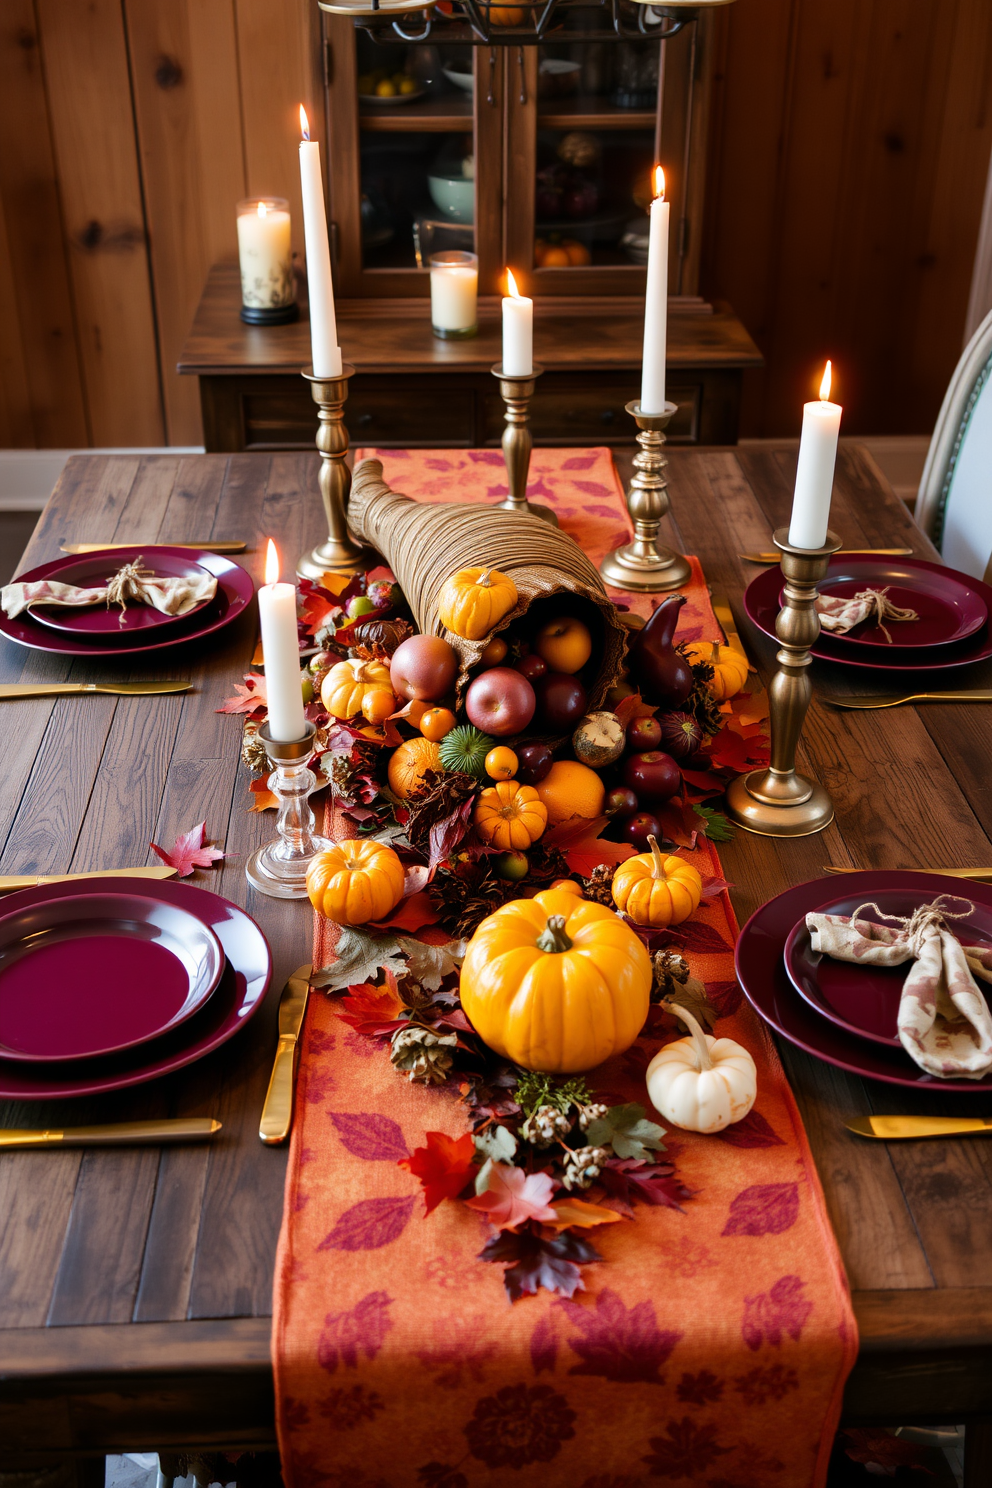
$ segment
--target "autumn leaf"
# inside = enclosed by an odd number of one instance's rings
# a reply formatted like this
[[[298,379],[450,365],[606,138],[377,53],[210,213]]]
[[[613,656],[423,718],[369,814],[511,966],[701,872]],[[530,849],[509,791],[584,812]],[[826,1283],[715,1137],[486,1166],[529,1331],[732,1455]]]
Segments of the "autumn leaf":
[[[935,1476],[926,1465],[929,1454],[927,1447],[900,1438],[885,1430],[845,1428],[840,1435],[845,1454],[854,1462],[881,1469],[882,1475],[893,1477],[898,1467],[906,1467]]]
[[[597,1376],[618,1382],[664,1384],[664,1378],[659,1372],[682,1337],[682,1332],[659,1328],[654,1304],[646,1299],[628,1308],[620,1296],[608,1287],[597,1296],[594,1309],[571,1302],[562,1302],[557,1305],[580,1333],[567,1339],[569,1346],[583,1362],[568,1370],[571,1375]]]
[[[631,1218],[633,1211],[633,1204],[637,1201],[657,1207],[670,1207],[682,1213],[681,1200],[691,1198],[693,1192],[682,1183],[671,1164],[649,1165],[640,1159],[611,1160],[601,1172],[599,1181],[611,1199],[620,1206],[620,1212]]]
[[[613,711],[624,728],[633,720],[639,718],[656,716],[659,708],[645,703],[639,693],[634,693],[620,700],[617,706]]]
[[[603,1259],[600,1254],[587,1239],[566,1230],[552,1239],[546,1239],[528,1228],[520,1232],[503,1232],[490,1239],[479,1254],[479,1259],[492,1263],[509,1262],[503,1276],[504,1286],[512,1303],[524,1295],[533,1295],[541,1288],[568,1298],[584,1288],[579,1266]]]
[[[225,853],[215,847],[204,846],[205,830],[205,821],[178,836],[170,853],[154,842],[149,845],[162,861],[176,870],[178,876],[182,878],[190,876],[194,867],[209,867],[216,861],[223,860]]]
[[[215,711],[219,713],[236,714],[251,714],[264,711],[267,707],[267,695],[264,675],[251,673],[246,675],[244,684],[235,684],[236,695],[228,699]]]
[[[789,1229],[796,1223],[799,1213],[799,1191],[797,1182],[754,1185],[742,1191],[733,1199],[726,1224],[721,1234],[754,1236],[766,1234],[779,1234]]]
[[[716,1134],[718,1139],[733,1147],[744,1148],[763,1148],[778,1145],[784,1145],[783,1139],[778,1136],[767,1121],[756,1109],[752,1109],[745,1117]]]
[[[415,1148],[413,1153],[399,1160],[397,1165],[406,1169],[421,1181],[425,1202],[425,1214],[429,1214],[445,1199],[456,1199],[466,1186],[475,1172],[475,1143],[470,1132],[455,1139],[440,1131],[429,1131],[425,1133],[427,1146]]]
[[[631,844],[614,842],[601,838],[599,834],[611,819],[604,815],[591,820],[580,816],[574,816],[545,832],[541,840],[541,847],[556,847],[563,852],[570,871],[587,878],[602,863],[617,865],[635,854],[635,849]]]
[[[277,808],[279,803],[276,796],[268,787],[269,776],[265,775],[251,781],[249,787],[253,797],[253,803],[248,809],[252,812],[262,812],[269,809]]]
[[[763,735],[750,739],[745,739],[725,726],[710,742],[707,751],[715,767],[741,773],[769,762],[768,739]]]
[[[691,849],[695,847],[697,836],[705,832],[706,820],[692,803],[687,800],[671,798],[661,807],[656,809],[657,818],[666,837],[680,847]]]
[[[588,1202],[577,1197],[570,1197],[556,1201],[552,1206],[558,1218],[549,1222],[552,1228],[563,1229],[573,1227],[588,1228],[620,1221],[621,1215],[616,1211]]]
[[[336,1014],[357,1031],[368,1034],[380,1025],[397,1020],[405,1010],[398,993],[395,976],[389,973],[385,987],[379,987],[369,984],[349,986],[348,994],[342,998]]]
[[[428,991],[439,990],[443,978],[458,970],[467,950],[467,943],[463,940],[450,940],[441,945],[430,945],[422,941],[399,936],[399,945],[407,961],[410,975]]]
[[[311,985],[327,991],[332,991],[355,984],[367,982],[384,970],[401,973],[407,969],[401,953],[398,940],[391,935],[373,936],[359,928],[342,926],[334,947],[335,961],[317,972],[311,981]]]
[[[624,1159],[645,1159],[647,1149],[664,1151],[664,1144],[661,1140],[665,1133],[662,1127],[646,1118],[645,1108],[637,1102],[610,1108],[605,1117],[592,1121],[587,1128],[587,1142],[593,1146],[611,1146],[617,1157]]]
[[[467,1206],[482,1212],[497,1230],[515,1229],[530,1218],[542,1222],[555,1221],[556,1211],[548,1204],[555,1187],[552,1180],[546,1173],[526,1174],[522,1169],[494,1162],[489,1169],[487,1190],[465,1201]]]

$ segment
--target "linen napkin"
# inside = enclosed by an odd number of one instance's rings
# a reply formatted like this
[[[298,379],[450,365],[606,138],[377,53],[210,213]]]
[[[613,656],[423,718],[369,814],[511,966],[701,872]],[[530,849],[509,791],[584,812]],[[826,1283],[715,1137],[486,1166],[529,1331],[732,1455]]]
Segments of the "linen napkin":
[[[10,583],[0,591],[0,606],[9,618],[14,618],[32,605],[83,608],[103,604],[120,604],[122,625],[127,599],[149,605],[164,614],[183,616],[202,602],[213,598],[217,587],[217,579],[207,572],[186,576],[162,577],[142,569],[140,556],[135,562],[127,564],[103,586],[85,588],[50,580]]]
[[[887,643],[892,644],[892,635],[883,622],[887,619],[893,621],[914,621],[920,619],[916,611],[898,606],[888,599],[888,588],[880,590],[868,588],[851,597],[820,595],[816,602],[816,610],[820,618],[821,628],[838,633],[846,633],[871,616],[885,635]]]
[[[860,906],[851,917],[810,912],[806,917],[813,950],[839,960],[881,966],[897,966],[913,961],[902,989],[897,1021],[898,1038],[906,1051],[925,1072],[944,1078],[983,1078],[992,1067],[992,1016],[974,977],[992,983],[992,946],[962,944],[947,922],[966,918],[975,907],[966,900],[957,900],[967,906],[962,912],[951,911],[948,896],[940,896],[930,904],[920,906],[910,918],[885,915],[873,902]],[[893,927],[861,918],[869,909],[894,923]]]

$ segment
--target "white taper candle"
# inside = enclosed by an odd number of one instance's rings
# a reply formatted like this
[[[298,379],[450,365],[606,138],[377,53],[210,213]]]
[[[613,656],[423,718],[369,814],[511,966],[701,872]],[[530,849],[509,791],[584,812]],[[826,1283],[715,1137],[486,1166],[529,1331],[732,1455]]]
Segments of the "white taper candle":
[[[655,415],[663,413],[666,402],[666,372],[670,204],[664,199],[665,180],[661,166],[656,166],[654,174],[655,196],[649,207],[649,241],[645,306],[641,396],[640,403],[642,413]]]
[[[805,403],[789,537],[792,546],[813,550],[822,547],[826,539],[842,408],[829,400],[831,381],[831,364],[828,360],[821,385],[819,401]]]
[[[502,299],[502,370],[505,376],[518,377],[529,377],[533,372],[533,300],[519,294],[512,271],[506,270],[510,294]]]
[[[265,573],[266,584],[257,592],[267,699],[269,730],[274,741],[288,743],[302,739],[306,733],[306,721],[302,696],[295,588],[293,584],[278,582],[279,562],[277,550],[270,538],[268,545]]]
[[[301,105],[300,119],[303,136],[300,146],[300,159],[313,371],[316,377],[333,378],[342,376],[342,355],[337,340],[336,321],[327,224],[321,172],[319,142],[309,140],[309,127],[305,111]]]

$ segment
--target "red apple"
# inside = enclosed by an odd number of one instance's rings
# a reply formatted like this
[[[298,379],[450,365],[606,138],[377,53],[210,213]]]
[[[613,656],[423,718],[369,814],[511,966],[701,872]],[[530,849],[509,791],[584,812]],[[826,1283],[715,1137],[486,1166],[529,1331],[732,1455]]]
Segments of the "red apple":
[[[607,795],[604,808],[607,815],[623,821],[637,813],[639,808],[639,802],[633,791],[627,787],[621,786],[613,788]]]
[[[515,664],[515,669],[533,683],[548,673],[548,664],[544,659],[535,653],[522,656]]]
[[[676,794],[681,784],[681,773],[677,764],[671,756],[661,751],[650,751],[628,757],[624,765],[623,783],[634,791],[640,801],[650,806],[664,802]]]
[[[553,757],[550,749],[544,744],[529,744],[517,750],[518,764],[516,779],[523,784],[536,787],[549,773],[553,763]]]
[[[623,840],[630,842],[641,851],[650,851],[648,836],[654,836],[660,841],[662,837],[662,830],[661,825],[656,817],[647,812],[640,812],[623,822],[621,830]]]
[[[458,671],[458,655],[450,645],[440,637],[416,634],[401,643],[389,661],[392,689],[408,700],[434,701],[445,696],[453,687]]]
[[[662,741],[662,726],[656,717],[640,717],[631,720],[626,729],[627,748],[633,753],[640,753],[659,749]]]
[[[484,672],[472,681],[465,696],[465,710],[470,722],[484,733],[497,737],[517,734],[527,727],[534,715],[536,702],[534,690],[529,681],[515,669],[497,666]]]
[[[571,674],[556,672],[549,672],[539,679],[535,688],[542,721],[550,729],[557,731],[571,730],[587,712],[587,693],[581,682]]]

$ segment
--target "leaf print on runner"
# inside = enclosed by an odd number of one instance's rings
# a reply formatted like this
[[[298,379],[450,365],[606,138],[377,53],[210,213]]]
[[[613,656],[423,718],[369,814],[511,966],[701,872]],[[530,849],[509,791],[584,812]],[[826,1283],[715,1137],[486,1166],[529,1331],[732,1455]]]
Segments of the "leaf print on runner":
[[[310,1424],[310,1417],[309,1408],[306,1402],[289,1397],[285,1397],[282,1409],[282,1425],[286,1431],[298,1430]]]
[[[745,1403],[749,1406],[764,1404],[767,1399],[780,1400],[791,1390],[798,1389],[799,1383],[796,1371],[777,1362],[776,1364],[764,1367],[758,1366],[741,1376],[735,1377],[734,1389],[743,1396]]]
[[[570,1368],[569,1374],[600,1376],[611,1380],[628,1382],[639,1381],[661,1385],[665,1381],[658,1371],[683,1335],[680,1331],[659,1330],[653,1304],[646,1299],[627,1310],[619,1295],[606,1287],[597,1297],[595,1311],[571,1301],[557,1303],[572,1323],[580,1328],[582,1334],[568,1339],[569,1346],[584,1362]]]
[[[732,980],[704,982],[706,995],[710,1002],[717,1008],[718,1018],[730,1016],[737,1011],[743,999],[743,991],[737,979]]]
[[[486,1316],[480,1313],[466,1318],[435,1319],[432,1329],[432,1345],[427,1348],[414,1350],[416,1356],[433,1377],[433,1384],[444,1389],[458,1389],[470,1382],[480,1385],[484,1380],[487,1366],[498,1350],[494,1340],[485,1341],[482,1336],[486,1328]]]
[[[729,953],[733,948],[714,927],[702,921],[694,920],[682,922],[673,933],[685,948],[704,954]]]
[[[574,1438],[573,1424],[577,1416],[563,1396],[546,1385],[506,1385],[494,1395],[478,1400],[473,1416],[464,1428],[471,1454],[491,1469],[506,1467],[519,1469],[534,1462],[549,1462],[559,1453],[563,1442]]]
[[[702,1406],[720,1401],[724,1391],[724,1382],[708,1370],[704,1369],[695,1375],[684,1373],[676,1389],[677,1398],[684,1403]]]
[[[417,1474],[418,1481],[426,1488],[468,1488],[468,1480],[454,1465],[431,1462],[418,1469]]]
[[[544,1371],[554,1372],[557,1358],[557,1340],[552,1320],[549,1315],[545,1315],[537,1323],[531,1336],[530,1347],[531,1360],[536,1375]]]
[[[402,1233],[411,1218],[415,1201],[414,1195],[362,1200],[341,1215],[332,1230],[315,1248],[319,1251],[335,1249],[349,1251],[378,1249],[395,1241]]]
[[[349,1388],[336,1388],[318,1406],[318,1413],[327,1419],[335,1430],[353,1430],[364,1421],[373,1419],[385,1409],[385,1401],[376,1391],[368,1390],[360,1383]]]
[[[368,1161],[398,1161],[408,1156],[408,1150],[398,1123],[389,1117],[373,1112],[346,1113],[340,1112],[329,1112],[330,1117],[345,1148],[355,1156]]]
[[[728,1220],[722,1232],[722,1236],[735,1235],[755,1236],[782,1233],[796,1224],[799,1210],[799,1198],[798,1183],[789,1183],[754,1185],[744,1190],[735,1197],[731,1204]]]
[[[805,1324],[813,1310],[813,1304],[803,1297],[804,1282],[797,1276],[787,1275],[778,1279],[768,1292],[746,1296],[742,1321],[742,1336],[747,1347],[756,1352],[765,1340],[774,1347],[780,1347],[783,1334],[787,1334],[797,1341]]]
[[[740,1148],[765,1148],[777,1145],[785,1145],[782,1138],[777,1135],[765,1118],[753,1108],[747,1115],[717,1134],[718,1138],[729,1145]]]
[[[672,1479],[691,1478],[710,1467],[719,1457],[729,1454],[734,1448],[721,1446],[717,1439],[717,1427],[714,1423],[698,1425],[687,1415],[680,1421],[670,1420],[666,1429],[666,1436],[651,1438],[649,1442],[653,1454],[642,1457],[652,1475]]]
[[[323,1102],[335,1087],[335,1077],[328,1069],[316,1066],[306,1069],[305,1098],[309,1104],[319,1104]]]
[[[376,1356],[393,1324],[387,1312],[393,1301],[383,1290],[368,1293],[350,1310],[326,1316],[318,1344],[318,1362],[328,1373],[334,1373],[340,1363],[347,1368],[357,1368],[360,1353],[370,1360]]]

